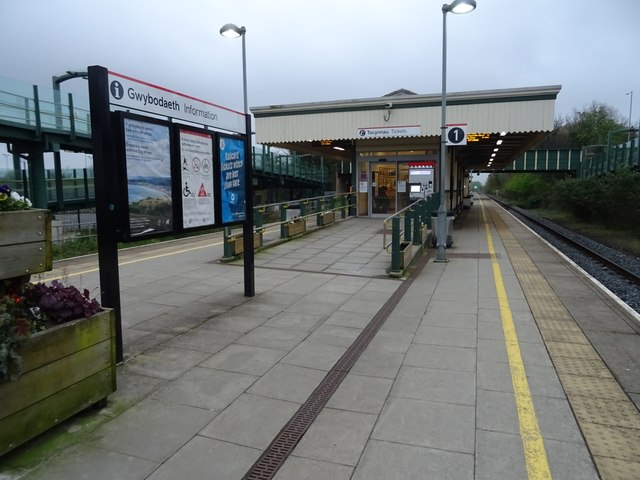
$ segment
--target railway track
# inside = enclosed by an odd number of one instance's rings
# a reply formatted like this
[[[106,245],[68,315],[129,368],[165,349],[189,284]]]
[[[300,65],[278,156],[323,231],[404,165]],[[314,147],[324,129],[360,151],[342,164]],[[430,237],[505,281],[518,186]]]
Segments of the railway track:
[[[582,268],[593,276],[636,312],[640,312],[640,259],[601,244],[593,240],[571,231],[548,220],[536,216],[525,210],[507,204],[491,196],[486,196],[509,211],[570,258]]]

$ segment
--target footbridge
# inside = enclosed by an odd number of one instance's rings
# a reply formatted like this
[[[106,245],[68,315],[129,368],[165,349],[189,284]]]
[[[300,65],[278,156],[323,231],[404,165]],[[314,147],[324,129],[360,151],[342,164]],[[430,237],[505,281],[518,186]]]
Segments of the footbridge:
[[[91,207],[94,202],[92,165],[87,164],[86,168],[62,169],[59,155],[54,155],[54,170],[45,168],[45,153],[65,151],[92,154],[90,111],[88,98],[68,93],[63,94],[57,89],[43,87],[0,77],[0,143],[6,143],[13,161],[12,168],[7,167],[4,179],[0,175],[0,180],[27,195],[37,207],[61,210]],[[284,154],[265,148],[253,148],[254,190],[265,197],[260,200],[264,203],[276,201],[276,190],[280,188],[288,190],[288,196],[310,196],[317,191],[330,190],[331,168],[322,158],[310,155]],[[27,168],[22,168],[21,159],[26,160]]]

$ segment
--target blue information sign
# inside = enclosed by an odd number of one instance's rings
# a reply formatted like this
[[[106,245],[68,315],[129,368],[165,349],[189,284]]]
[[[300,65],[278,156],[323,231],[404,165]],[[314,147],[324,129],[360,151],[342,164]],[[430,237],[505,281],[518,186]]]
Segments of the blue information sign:
[[[232,223],[245,221],[246,216],[245,162],[245,145],[244,140],[240,139],[225,137],[220,136],[219,139],[220,176],[221,194],[221,203],[222,223]]]

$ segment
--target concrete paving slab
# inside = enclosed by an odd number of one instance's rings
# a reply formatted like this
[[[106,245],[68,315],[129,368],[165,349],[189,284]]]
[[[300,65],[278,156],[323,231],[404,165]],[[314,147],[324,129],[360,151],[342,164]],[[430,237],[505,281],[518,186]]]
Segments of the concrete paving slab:
[[[263,375],[285,355],[286,351],[275,349],[235,344],[231,344],[226,347],[216,354],[211,356],[200,364],[201,367],[212,368],[227,371],[259,376]]]
[[[544,442],[546,450],[550,469],[553,478],[572,480],[598,480],[599,478],[592,459],[586,447],[583,443],[563,442],[547,439]]]
[[[477,362],[504,363],[508,363],[508,360],[506,348],[504,340],[497,340],[483,339],[479,338],[477,341]]]
[[[326,372],[318,370],[289,365],[277,364],[264,375],[251,387],[247,391],[247,393],[278,399],[290,401],[297,403],[302,404],[325,376]]]
[[[338,360],[345,352],[347,348],[345,347],[325,344],[312,341],[303,341],[298,345],[279,362],[281,363],[322,370],[329,371]]]
[[[331,300],[323,301],[316,297],[315,301],[308,298],[312,295],[305,296],[295,303],[287,307],[286,311],[291,313],[312,314],[323,315],[325,318],[331,315],[335,310],[337,306],[342,304],[345,300],[344,296],[337,294],[331,294],[331,296],[336,297],[336,303],[332,302]],[[341,301],[337,301],[337,297],[341,297]]]
[[[250,448],[201,436],[195,436],[184,445],[174,456],[151,475],[147,480],[175,480],[179,479],[200,480],[221,480],[240,479],[261,454],[260,450]]]
[[[507,474],[509,478],[520,479],[528,479],[525,463],[521,436],[500,432],[488,431],[480,428],[476,432],[476,455],[475,461],[476,465],[475,480],[494,480],[502,478]]]
[[[475,405],[476,396],[475,373],[447,370],[438,370],[431,368],[419,368],[407,366],[402,366],[397,376],[390,394],[399,397],[467,405]]]
[[[508,363],[483,361],[478,361],[477,366],[477,388],[481,390],[489,390],[494,391],[509,392],[513,393],[513,384],[511,379],[511,375]]]
[[[150,399],[146,399],[96,430],[86,442],[92,446],[155,462],[164,462],[192,437],[213,419],[217,412]]]
[[[196,367],[191,369],[156,392],[151,398],[216,411],[220,411],[225,408],[256,381],[258,377],[250,375],[207,368]]]
[[[475,373],[476,371],[476,350],[472,348],[453,347],[447,346],[432,345],[412,344],[406,354],[403,364],[407,366],[431,368],[445,370],[461,371]]]
[[[350,480],[353,472],[353,467],[327,462],[303,458],[295,456],[290,456],[275,476],[273,480]]]
[[[422,480],[426,479],[451,480],[474,480],[474,460],[473,455],[409,445],[374,440],[370,440],[354,473],[353,480]],[[501,477],[495,476],[493,480]]]
[[[342,382],[327,404],[328,408],[353,411],[362,413],[379,414],[393,384],[392,379],[379,378],[362,376],[349,373]]]
[[[337,311],[328,317],[324,323],[326,325],[331,325],[362,329],[370,322],[374,315],[373,313],[360,313],[344,311]]]
[[[369,350],[365,350],[351,369],[351,373],[359,375],[384,378],[395,379],[404,359],[404,353],[388,352],[384,352]]]
[[[297,330],[286,328],[279,328],[263,326],[259,326],[250,332],[236,340],[236,343],[241,344],[261,347],[266,348],[274,348],[289,351],[301,342],[309,333],[302,330]]]
[[[299,408],[299,404],[250,394],[242,394],[222,412],[213,419],[205,428],[200,431],[201,435],[240,445],[248,446],[262,450],[266,449],[275,436]]]
[[[125,366],[122,365],[117,367],[117,389],[109,398],[107,406],[101,409],[101,414],[109,416],[114,416],[135,405],[166,384],[168,380],[141,375],[134,374],[128,371]]]
[[[420,324],[421,318],[420,316],[407,316],[398,314],[394,312],[389,316],[380,329],[382,331],[394,331],[415,334]]]
[[[247,316],[231,312],[223,313],[204,322],[200,325],[203,328],[210,328],[216,330],[227,330],[244,334],[253,330],[266,322],[269,318],[262,316]]]
[[[157,316],[143,322],[136,323],[135,328],[137,330],[142,330],[169,335],[177,335],[188,331],[198,326],[203,323],[204,319],[197,317],[183,317],[173,311]]]
[[[123,355],[125,360],[127,360],[168,341],[175,337],[172,335],[134,329],[125,329],[123,335]]]
[[[324,408],[294,450],[292,454],[301,457],[347,465],[355,466],[359,459],[376,420],[376,415]]]
[[[427,325],[420,325],[416,332],[413,342],[415,343],[447,346],[476,348],[476,332],[471,329],[466,328],[446,327],[442,327]]]
[[[426,325],[446,327],[466,328],[477,329],[478,314],[474,313],[453,313],[431,311],[427,311],[422,320],[422,325]]]
[[[346,326],[341,326],[329,324],[326,322],[316,329],[307,339],[311,342],[315,342],[330,345],[345,347],[349,347],[360,334],[363,328],[353,328]]]
[[[84,445],[80,445],[70,450],[63,456],[54,457],[41,467],[21,478],[25,480],[82,480],[86,479],[97,480],[113,480],[117,479],[136,480],[144,480],[160,465],[159,463],[111,451]]]
[[[410,346],[413,336],[411,333],[390,331],[379,331],[371,341],[366,349],[380,352],[397,353],[406,353]]]
[[[129,372],[170,380],[178,377],[211,355],[208,353],[182,349],[159,346],[151,349],[133,358],[126,365]]]
[[[285,311],[278,314],[263,324],[265,327],[286,328],[297,329],[305,331],[312,331],[325,320],[326,316],[320,314],[302,313]]]
[[[535,396],[533,402],[537,421],[543,438],[578,443],[582,441],[582,437],[576,425],[575,419],[567,401],[563,399]],[[508,433],[516,435],[520,433],[516,407],[512,393],[479,390],[477,394],[477,420],[478,428],[499,432]]]
[[[381,414],[371,437],[377,440],[428,447],[462,453],[474,454],[475,420],[475,408],[471,406],[436,402],[390,396]]]
[[[201,327],[196,328],[177,336],[165,342],[166,346],[177,348],[181,348],[203,352],[212,354],[217,352],[241,336],[242,334],[238,332],[212,329]]]

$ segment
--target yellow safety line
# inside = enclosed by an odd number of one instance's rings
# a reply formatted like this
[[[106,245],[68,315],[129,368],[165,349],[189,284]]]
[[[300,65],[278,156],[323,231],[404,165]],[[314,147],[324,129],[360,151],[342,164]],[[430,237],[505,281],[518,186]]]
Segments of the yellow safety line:
[[[488,243],[489,252],[491,256],[494,278],[500,310],[507,352],[519,421],[520,433],[523,445],[526,466],[529,480],[548,480],[552,479],[543,440],[539,428],[528,383],[511,312],[499,264],[497,260],[491,233],[483,205],[482,212]]]
[[[135,259],[121,262],[117,265],[123,266],[141,262],[164,257],[188,252],[204,248],[212,247],[221,245],[224,242],[217,242],[211,244],[203,245],[165,253]],[[55,277],[47,277],[45,281],[60,280],[75,276],[82,275],[99,271],[98,267],[78,272],[70,273]]]

